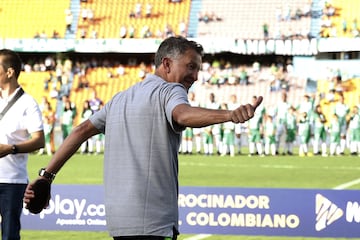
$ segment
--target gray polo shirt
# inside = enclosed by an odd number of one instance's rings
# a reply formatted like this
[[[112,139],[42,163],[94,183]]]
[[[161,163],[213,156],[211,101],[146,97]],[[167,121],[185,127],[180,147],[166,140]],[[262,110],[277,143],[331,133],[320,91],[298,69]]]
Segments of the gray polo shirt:
[[[96,128],[105,133],[105,156],[104,169],[105,199],[107,226],[111,236],[149,235],[172,236],[174,227],[178,229],[178,205],[177,201],[178,191],[178,152],[182,128],[172,122],[172,111],[178,104],[188,104],[187,91],[180,83],[169,83],[157,76],[149,74],[143,81],[116,95],[97,113],[91,116],[90,120]]]

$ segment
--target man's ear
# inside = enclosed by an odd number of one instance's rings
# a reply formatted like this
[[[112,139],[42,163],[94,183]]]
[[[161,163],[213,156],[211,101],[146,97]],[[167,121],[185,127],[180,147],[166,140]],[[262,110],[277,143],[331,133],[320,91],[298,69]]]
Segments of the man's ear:
[[[164,60],[163,61],[162,63],[164,68],[166,72],[166,73],[170,73],[171,63],[171,59],[166,57],[162,59]]]
[[[10,67],[10,68],[7,69],[7,76],[8,78],[12,78],[13,77],[15,73],[14,69]]]

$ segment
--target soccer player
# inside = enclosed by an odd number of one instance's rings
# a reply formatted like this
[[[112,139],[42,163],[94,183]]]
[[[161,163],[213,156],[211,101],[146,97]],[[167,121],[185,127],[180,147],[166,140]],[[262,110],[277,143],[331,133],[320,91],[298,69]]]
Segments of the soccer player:
[[[358,106],[354,106],[351,113],[349,118],[349,122],[350,148],[351,155],[355,156],[360,154],[360,117],[359,110]]]
[[[338,116],[334,113],[332,116],[332,117],[329,128],[330,136],[330,148],[329,153],[330,151],[330,156],[334,156],[336,153],[337,155],[341,154],[340,144],[341,134],[341,127],[340,122]]]
[[[314,155],[319,155],[319,145],[321,145],[321,153],[323,157],[327,157],[327,142],[326,144],[327,137],[326,128],[325,130],[325,125],[327,121],[325,115],[323,114],[322,109],[320,105],[317,105],[314,112],[313,117],[314,125],[313,123],[314,130],[314,134],[313,149]]]
[[[237,153],[240,154],[241,154],[241,142],[242,128],[242,124],[235,124],[235,130],[234,128],[235,134],[235,145],[237,148]],[[233,110],[236,109],[239,104],[237,100],[237,98],[236,94],[232,94],[230,97],[230,101],[228,104],[228,108],[229,110]]]
[[[289,109],[288,113],[286,116],[285,125],[286,133],[286,137],[285,141],[286,145],[286,151],[288,155],[293,155],[293,150],[294,142],[296,141],[297,123],[296,109],[292,106]]]
[[[253,156],[255,153],[255,148],[256,150],[258,155],[263,156],[263,150],[261,133],[262,133],[263,116],[265,113],[265,109],[261,104],[255,113],[254,117],[248,121],[249,137],[248,136],[249,142],[249,156]],[[252,101],[253,103],[257,101],[257,97],[253,95]]]
[[[265,155],[270,155],[275,156],[276,154],[276,141],[275,137],[276,131],[276,126],[272,116],[268,114],[266,116],[265,114],[264,130],[264,134],[265,148],[264,146]]]
[[[343,95],[344,94],[340,94],[339,100],[335,105],[334,109],[334,113],[337,115],[340,126],[340,154],[342,154],[343,156],[346,146],[346,137],[347,127],[346,116],[349,114],[350,110],[346,103],[345,104],[345,99]]]
[[[300,116],[298,121],[298,125],[299,145],[299,156],[303,157],[304,156],[308,156],[309,150],[308,152],[308,147],[310,139],[311,133],[310,123],[306,112],[302,112],[304,113],[300,113]]]
[[[281,100],[277,105],[275,110],[276,118],[276,124],[277,128],[276,137],[276,151],[278,155],[280,147],[280,146],[283,140],[282,138],[285,134],[286,125],[285,127],[286,116],[291,105],[288,101],[286,92],[282,92],[281,99]]]

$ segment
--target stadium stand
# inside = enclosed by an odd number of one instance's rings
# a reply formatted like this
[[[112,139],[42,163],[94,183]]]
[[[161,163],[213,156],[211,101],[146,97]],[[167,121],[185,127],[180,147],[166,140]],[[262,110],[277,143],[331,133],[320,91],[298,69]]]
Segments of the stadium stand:
[[[57,32],[59,38],[63,38],[65,35],[65,9],[69,8],[70,0],[52,0],[50,5],[48,1],[33,1],[11,0],[1,0],[0,23],[0,37],[5,38],[18,38],[22,39],[38,37],[39,38],[52,38],[55,32]]]
[[[345,99],[345,103],[351,108],[359,104],[360,88],[360,78],[356,78],[342,81],[338,87],[332,81],[326,80],[318,80],[317,84],[318,84],[317,92],[323,95],[321,102],[320,102],[326,116],[330,119],[331,114],[333,113],[333,109],[335,105],[339,98],[339,94],[343,94]]]
[[[308,5],[312,3],[307,0],[291,1],[273,0],[275,1],[260,0],[256,1],[248,0],[239,1],[235,0],[230,0],[225,3],[221,0],[202,0],[202,10],[199,15],[199,23],[197,37],[220,37],[244,39],[264,39],[264,31],[263,26],[267,23],[268,33],[268,38],[292,38],[307,37],[310,32],[310,23],[311,19],[309,13],[305,13],[305,9],[310,9]]]
[[[191,1],[183,1],[175,3],[164,0],[160,1],[152,0],[127,0],[123,1],[111,0],[93,0],[95,1],[83,2],[81,4],[81,11],[86,10],[93,11],[94,18],[83,20],[81,13],[78,19],[78,26],[79,30],[77,34],[78,39],[83,37],[82,34],[84,30],[87,38],[95,37],[90,34],[96,32],[99,38],[120,38],[120,29],[123,25],[127,30],[127,38],[162,37],[166,34],[165,30],[167,25],[175,34],[180,34],[178,26],[180,22],[185,21],[189,18],[190,6]],[[134,27],[134,34],[130,34],[130,27]],[[146,28],[148,28],[148,32],[144,32]]]
[[[356,20],[360,2],[356,0],[332,0],[331,5],[335,10],[333,14],[328,0],[300,0],[296,1],[270,0],[184,0],[180,1],[158,0],[82,0],[54,0],[50,2],[33,0],[26,2],[19,0],[3,0],[0,13],[1,37],[5,39],[59,38],[80,42],[82,38],[89,40],[96,38],[101,39],[119,39],[124,38],[123,43],[131,38],[155,38],[155,42],[167,36],[181,34],[201,40],[210,41],[214,39],[257,40],[280,39],[302,39],[333,36],[337,38],[353,38],[358,32]],[[215,65],[223,56],[223,52],[206,53],[205,59],[212,66],[211,80],[218,83],[204,82],[202,78],[192,87],[198,101],[202,103],[206,102],[210,93],[214,92],[219,102],[227,102],[230,94],[236,94],[239,102],[246,103],[255,94],[264,96],[266,107],[272,107],[279,101],[282,91],[286,91],[293,104],[297,105],[306,93],[308,81],[304,76],[293,76],[285,88],[277,83],[277,74],[272,72],[272,65],[285,67],[287,61],[298,56],[281,56],[275,54],[267,56],[254,54],[227,55],[224,61],[228,61],[230,66],[223,64]],[[150,63],[138,64],[143,60],[150,57],[139,54],[136,64],[123,64],[123,74],[118,74],[117,65],[107,66],[103,65],[88,67],[83,73],[73,72],[70,81],[70,97],[80,108],[89,96],[91,89],[95,89],[99,97],[106,103],[114,94],[142,80],[143,74],[154,71]],[[49,97],[54,109],[59,96],[61,83],[49,83],[45,90],[46,80],[56,70],[46,71],[33,70],[20,74],[20,81],[24,88],[40,102],[44,95]],[[352,107],[359,103],[359,74],[343,80],[345,100]],[[326,95],[331,91],[331,82],[327,79],[315,79],[317,90],[309,94]],[[346,55],[358,58],[358,54],[322,53],[317,56],[308,57],[323,60],[331,60],[341,58]],[[240,84],[240,68],[247,69],[249,80],[249,84]],[[252,65],[256,61],[261,61],[260,77],[253,72]],[[322,101],[323,109],[329,114],[333,107],[333,102]],[[324,15],[331,20],[331,27],[327,28],[322,27]],[[91,55],[95,58],[102,58],[110,53],[104,52]],[[66,13],[71,13],[71,23],[66,22]],[[121,26],[126,28],[126,35],[120,36]],[[71,60],[75,62],[77,58],[77,52],[71,54]],[[134,27],[134,33],[130,33],[130,26]],[[344,31],[344,21],[346,21],[346,31]],[[89,49],[87,53],[91,53],[93,49]],[[229,71],[233,75],[228,78]]]
[[[325,4],[323,12],[322,20],[323,20],[322,24],[321,35],[323,37],[351,37],[349,38],[355,37],[359,37],[359,29],[357,23],[358,13],[358,9],[360,9],[360,2],[356,0],[335,0],[330,2],[332,3]]]

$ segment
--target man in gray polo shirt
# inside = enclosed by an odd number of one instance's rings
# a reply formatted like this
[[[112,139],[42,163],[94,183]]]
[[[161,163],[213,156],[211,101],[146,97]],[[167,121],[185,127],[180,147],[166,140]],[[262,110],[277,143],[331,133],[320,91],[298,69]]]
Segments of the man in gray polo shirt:
[[[202,127],[228,121],[242,123],[253,117],[255,109],[263,101],[261,96],[255,105],[245,104],[233,110],[215,110],[196,107],[192,107],[188,102],[187,93],[189,89],[196,80],[202,63],[203,47],[182,37],[171,37],[164,40],[160,45],[155,57],[155,74],[148,74],[144,80],[124,91],[117,94],[98,112],[89,119],[74,129],[69,137],[62,144],[46,168],[47,172],[55,174],[76,151],[83,141],[96,134],[105,133],[104,176],[107,227],[111,236],[116,240],[125,239],[176,239],[178,232],[178,208],[177,204],[178,188],[178,152],[182,130],[186,127]],[[29,184],[25,196],[25,203],[35,196]]]

